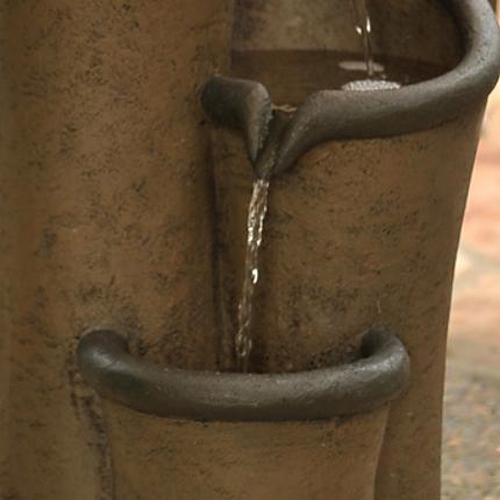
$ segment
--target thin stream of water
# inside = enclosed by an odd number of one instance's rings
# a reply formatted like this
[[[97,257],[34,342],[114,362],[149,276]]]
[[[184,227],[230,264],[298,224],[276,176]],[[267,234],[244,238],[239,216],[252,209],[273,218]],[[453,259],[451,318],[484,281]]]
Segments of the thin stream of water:
[[[367,0],[351,0],[356,20],[356,30],[363,40],[365,65],[366,65],[367,78],[364,80],[358,80],[347,83],[342,88],[343,90],[354,91],[389,90],[400,88],[401,84],[399,82],[383,80],[379,78],[375,78],[375,63],[373,55],[372,32],[372,26],[369,11],[367,4]]]
[[[249,369],[249,361],[252,345],[251,325],[252,321],[253,305],[256,287],[259,280],[259,252],[262,244],[264,223],[268,207],[269,180],[256,179],[253,184],[253,190],[249,210],[247,224],[247,242],[243,284],[240,302],[238,309],[238,329],[235,340],[235,345],[238,370],[246,374]]]
[[[373,56],[373,48],[371,35],[372,33],[371,19],[369,13],[366,0],[351,0],[356,19],[356,24],[355,28],[358,34],[362,37],[364,49],[364,54],[367,74],[369,78],[373,77],[375,73],[375,66]]]

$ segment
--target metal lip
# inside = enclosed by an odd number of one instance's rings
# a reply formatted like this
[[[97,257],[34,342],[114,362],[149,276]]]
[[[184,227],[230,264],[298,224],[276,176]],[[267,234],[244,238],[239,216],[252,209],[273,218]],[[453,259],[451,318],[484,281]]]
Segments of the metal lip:
[[[362,358],[350,364],[307,372],[283,374],[244,374],[172,370],[129,354],[127,338],[109,330],[92,332],[83,338],[78,346],[77,359],[83,378],[104,398],[142,413],[163,417],[201,421],[238,422],[269,422],[321,420],[370,412],[389,403],[409,386],[409,357],[401,341],[384,329],[376,328],[364,335],[361,348]]]
[[[438,77],[398,89],[356,92],[333,90],[322,90],[311,94],[298,109],[281,139],[273,173],[279,173],[288,169],[304,154],[314,147],[329,140],[371,139],[401,135],[433,128],[456,118],[472,107],[480,105],[495,85],[500,71],[500,38],[498,24],[488,0],[441,0],[455,20],[460,31],[464,49],[464,55],[460,63],[451,70]],[[224,125],[231,126],[229,113],[221,117],[214,112],[217,107],[226,107],[222,88],[217,101],[204,102],[205,110]],[[241,123],[238,128],[243,129],[247,135],[252,133],[247,124]],[[207,84],[218,87],[217,77]],[[217,94],[216,89],[211,92]],[[232,110],[233,117],[235,105]]]

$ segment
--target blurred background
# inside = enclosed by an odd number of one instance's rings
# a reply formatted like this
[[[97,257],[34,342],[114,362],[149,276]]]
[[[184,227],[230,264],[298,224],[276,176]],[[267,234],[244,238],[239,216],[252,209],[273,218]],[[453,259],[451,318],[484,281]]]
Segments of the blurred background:
[[[491,97],[486,115],[482,139],[479,149],[466,214],[457,266],[451,317],[445,407],[443,478],[443,500],[500,500],[500,84]]]

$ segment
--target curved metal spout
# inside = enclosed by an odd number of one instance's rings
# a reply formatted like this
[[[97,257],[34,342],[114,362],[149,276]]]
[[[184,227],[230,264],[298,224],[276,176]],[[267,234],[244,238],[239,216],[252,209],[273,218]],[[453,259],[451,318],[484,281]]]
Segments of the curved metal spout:
[[[130,354],[127,339],[122,335],[109,331],[96,331],[83,338],[78,348],[78,362],[84,378],[103,397],[141,412],[160,416],[205,421],[293,421],[325,419],[340,416],[363,413],[384,405],[398,396],[409,384],[409,357],[399,338],[381,329],[373,329],[363,336],[360,359],[350,364],[307,372],[284,374],[252,374],[218,373],[171,370]]]
[[[278,174],[287,170],[303,155],[316,146],[329,140],[362,139],[400,135],[436,127],[463,114],[464,110],[482,100],[494,88],[500,68],[500,37],[497,23],[487,0],[441,0],[455,18],[462,35],[465,47],[465,55],[461,62],[452,70],[439,77],[416,84],[389,90],[376,90],[364,93],[335,90],[322,90],[311,94],[298,109],[280,138],[272,173]],[[246,107],[254,105],[243,97],[235,98],[234,94],[246,92],[245,88],[262,84],[246,81],[245,86],[232,86],[233,92],[225,92],[232,79],[216,77],[209,81],[206,88],[216,98],[203,101],[204,108],[212,116],[218,115],[219,120],[226,126],[234,127],[233,114],[217,111],[227,109],[230,102],[244,102]],[[256,137],[261,138],[263,128],[257,133],[247,128],[247,142],[256,143]],[[252,115],[249,110],[240,116]],[[252,159],[254,151],[251,147],[250,154]],[[241,122],[237,128],[245,128]],[[260,88],[261,93],[269,94]]]

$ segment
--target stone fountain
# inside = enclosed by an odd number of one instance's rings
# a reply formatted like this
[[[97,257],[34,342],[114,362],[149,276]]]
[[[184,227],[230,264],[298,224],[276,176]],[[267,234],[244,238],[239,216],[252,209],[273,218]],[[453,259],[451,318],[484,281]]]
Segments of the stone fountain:
[[[362,50],[349,1],[243,0],[186,0],[74,3],[48,0],[36,4],[2,2],[2,146],[0,240],[5,287],[0,305],[2,324],[0,387],[0,496],[18,500],[160,500],[305,500],[438,500],[440,496],[440,452],[446,337],[454,263],[467,193],[487,96],[497,81],[500,65],[500,36],[488,0],[370,0],[375,79],[381,82],[399,81],[400,85],[363,91],[341,89],[353,79],[363,78],[359,63]],[[247,373],[239,372],[234,346],[247,237],[246,220],[252,185],[257,178],[269,181],[269,203],[253,307],[252,346]]]

